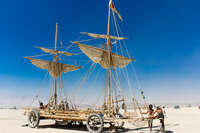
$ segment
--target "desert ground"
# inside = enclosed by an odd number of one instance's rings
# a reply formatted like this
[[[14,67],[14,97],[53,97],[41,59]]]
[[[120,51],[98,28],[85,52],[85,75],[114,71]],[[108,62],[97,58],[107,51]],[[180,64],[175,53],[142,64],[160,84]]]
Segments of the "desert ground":
[[[27,122],[27,118],[23,115],[24,111],[25,110],[19,109],[20,110],[5,109],[1,109],[0,112],[0,133],[84,133],[88,131],[83,127],[67,128],[63,126],[55,126],[54,121],[52,120],[42,120],[39,127],[34,129],[30,128],[26,126]],[[165,120],[166,128],[166,133],[200,133],[200,124],[199,126],[200,120],[200,111],[197,107],[187,108],[185,108],[187,107],[179,109],[167,108],[166,111],[167,116]],[[149,130],[147,126],[138,127],[131,124],[125,124],[125,129],[119,132],[142,133],[149,133]],[[154,122],[153,133],[159,133],[159,122],[158,120],[154,120]],[[110,131],[106,131],[104,132],[108,132]]]

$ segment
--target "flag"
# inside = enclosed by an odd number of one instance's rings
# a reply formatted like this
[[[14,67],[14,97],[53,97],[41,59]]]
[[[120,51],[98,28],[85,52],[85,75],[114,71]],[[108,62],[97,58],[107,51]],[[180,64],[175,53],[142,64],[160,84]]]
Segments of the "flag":
[[[142,98],[145,99],[144,93],[145,92],[141,91]]]
[[[63,45],[63,41],[60,41],[61,47]]]
[[[121,21],[123,21],[122,17],[121,16],[117,10],[116,9],[113,2],[111,1],[113,0],[110,0],[109,6],[118,16]]]

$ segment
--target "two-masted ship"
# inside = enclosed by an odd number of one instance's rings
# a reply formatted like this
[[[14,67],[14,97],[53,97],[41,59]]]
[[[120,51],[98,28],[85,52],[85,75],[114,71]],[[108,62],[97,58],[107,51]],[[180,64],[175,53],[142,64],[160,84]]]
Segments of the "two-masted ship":
[[[105,40],[102,48],[95,47],[90,45],[83,44],[82,41],[73,41],[72,43],[79,47],[79,48],[92,62],[100,65],[102,69],[106,70],[108,74],[107,75],[108,83],[104,100],[102,106],[97,109],[86,109],[70,108],[68,105],[68,101],[58,100],[58,79],[61,80],[61,75],[70,71],[75,71],[82,68],[81,66],[77,66],[60,63],[59,55],[69,56],[73,56],[75,54],[64,51],[57,50],[57,40],[58,24],[56,24],[55,44],[54,49],[39,47],[43,52],[51,54],[53,56],[53,60],[51,61],[27,57],[26,58],[30,60],[32,64],[38,67],[38,68],[47,70],[54,81],[54,93],[50,97],[49,101],[47,105],[40,104],[40,108],[27,108],[26,111],[28,115],[28,120],[29,126],[33,128],[38,126],[41,119],[53,119],[66,125],[74,122],[77,123],[86,124],[88,131],[94,133],[98,133],[102,132],[105,125],[108,125],[109,129],[113,129],[122,128],[125,122],[137,123],[139,121],[145,122],[144,121],[138,101],[133,97],[131,97],[132,103],[132,110],[130,111],[127,110],[126,101],[126,97],[124,94],[119,100],[117,95],[123,95],[113,93],[114,86],[112,86],[112,78],[117,69],[126,69],[127,64],[128,65],[135,60],[132,58],[121,55],[112,51],[112,48],[117,46],[119,42],[128,38],[118,36],[119,35],[117,31],[117,36],[111,35],[110,29],[111,21],[111,14],[114,24],[117,28],[116,19],[116,15],[122,20],[121,16],[116,9],[112,0],[110,0],[109,3],[107,33],[105,34],[97,34],[93,33],[81,32],[81,34],[84,34],[95,39],[100,39]],[[144,95],[142,91],[142,95],[144,99]]]

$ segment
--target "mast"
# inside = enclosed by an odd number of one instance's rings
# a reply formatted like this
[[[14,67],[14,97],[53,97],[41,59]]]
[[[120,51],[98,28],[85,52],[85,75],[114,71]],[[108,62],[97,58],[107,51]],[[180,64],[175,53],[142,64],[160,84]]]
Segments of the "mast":
[[[54,47],[55,51],[57,47],[57,38],[58,26],[58,22],[56,22],[56,27],[55,40],[55,49]]]
[[[108,97],[108,107],[109,115],[112,115],[110,114],[111,112],[111,91],[112,93],[111,86],[111,42],[109,34],[110,36],[110,13],[111,11],[110,6],[110,2],[111,4],[112,0],[110,0],[109,4],[108,19],[107,36],[108,34],[107,38],[108,52],[108,56],[109,70],[109,82]]]
[[[108,75],[108,86],[106,84],[105,92],[105,96],[107,96],[104,100],[104,104],[105,102],[107,106],[104,106],[109,109],[103,109],[108,111],[108,115],[111,116],[113,115],[114,111],[114,103],[112,103],[112,97],[114,96],[113,94],[111,80],[112,68],[110,67],[113,67],[113,69],[116,69],[117,67],[122,68],[126,66],[131,62],[134,60],[114,53],[112,53],[112,39],[115,40],[120,40],[127,39],[127,38],[115,36],[111,36],[110,33],[110,25],[111,13],[111,9],[114,8],[113,6],[112,0],[109,0],[108,20],[107,25],[107,33],[106,35],[102,34],[89,33],[85,32],[81,32],[81,34],[85,34],[95,39],[99,38],[108,40],[107,41],[107,48],[106,50],[99,48],[83,44],[79,43],[79,41],[71,42],[77,45],[83,53],[87,56],[95,63],[96,63],[100,64],[102,68],[107,69]],[[108,89],[107,91],[106,89],[108,87]],[[106,56],[101,56],[104,55]],[[106,76],[107,78],[107,73]]]
[[[53,86],[54,86],[53,94],[52,94],[50,89],[50,98],[52,98],[52,104],[50,100],[49,101],[50,106],[53,106],[53,109],[57,109],[58,108],[58,104],[57,87],[57,78],[60,78],[62,73],[66,73],[71,71],[75,71],[81,68],[81,66],[77,66],[60,63],[57,61],[59,60],[58,57],[59,54],[62,54],[66,56],[70,56],[74,55],[74,54],[63,51],[58,51],[57,49],[58,31],[58,23],[56,23],[55,41],[55,44],[54,49],[45,48],[41,47],[36,47],[39,48],[43,51],[43,52],[48,53],[53,55],[53,57],[52,61],[47,60],[35,59],[37,58],[24,57],[25,58],[26,58],[35,66],[41,69],[43,69],[47,70],[50,75],[54,81],[52,82],[54,82]]]
[[[54,98],[55,105],[55,109],[57,109],[57,80],[58,79],[54,78],[54,83],[55,87]],[[56,51],[57,45],[57,36],[58,28],[58,24],[56,21],[56,27],[55,40],[55,46],[54,50]],[[57,64],[58,61],[57,58],[57,54],[55,54],[54,56],[54,60]]]

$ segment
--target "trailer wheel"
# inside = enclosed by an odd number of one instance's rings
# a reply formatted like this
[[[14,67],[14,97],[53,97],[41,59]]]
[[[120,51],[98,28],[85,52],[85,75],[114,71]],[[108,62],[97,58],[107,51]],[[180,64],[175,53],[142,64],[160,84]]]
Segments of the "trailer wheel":
[[[92,114],[90,115],[89,115],[86,121],[86,126],[89,132],[92,133],[101,133],[103,129],[103,120],[101,116],[97,114]]]
[[[28,124],[30,128],[34,128],[38,126],[40,121],[40,119],[38,111],[34,110],[33,109],[30,113],[29,111],[28,118]]]

